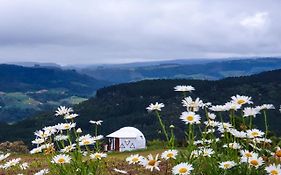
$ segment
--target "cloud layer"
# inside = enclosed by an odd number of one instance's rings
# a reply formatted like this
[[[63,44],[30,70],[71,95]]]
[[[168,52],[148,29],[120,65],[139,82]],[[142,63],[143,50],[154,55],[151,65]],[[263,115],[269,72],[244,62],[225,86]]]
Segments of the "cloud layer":
[[[75,0],[59,0],[55,1],[45,0],[0,0],[0,61],[30,61],[53,62],[64,64],[105,63],[131,62],[136,61],[164,59],[172,59],[202,57],[260,56],[281,55],[281,26],[280,22],[281,12],[279,8],[281,4],[280,0],[258,0],[252,1],[238,0],[234,1],[218,0],[211,1],[207,0],[177,0],[173,1],[167,0],[85,0],[81,1]]]

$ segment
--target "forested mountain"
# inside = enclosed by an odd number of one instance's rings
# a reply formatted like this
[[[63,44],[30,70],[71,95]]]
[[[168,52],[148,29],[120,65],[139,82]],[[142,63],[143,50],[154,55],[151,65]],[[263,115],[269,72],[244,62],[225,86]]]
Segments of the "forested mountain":
[[[96,90],[108,84],[108,83],[93,78],[88,76],[79,74],[74,70],[64,70],[57,68],[51,68],[31,67],[33,68],[19,66],[2,64],[0,67],[0,121],[4,121],[13,122],[24,118],[33,114],[38,111],[54,109],[52,107],[62,104],[71,105],[82,101],[89,97],[94,95]]]
[[[256,105],[267,103],[273,103],[278,109],[281,102],[281,95],[280,91],[281,85],[281,70],[266,72],[255,75],[233,78],[228,78],[216,81],[198,80],[148,80],[132,83],[121,84],[103,88],[97,91],[97,96],[75,106],[74,109],[80,115],[77,119],[78,124],[86,133],[94,128],[90,128],[89,120],[104,120],[101,131],[105,135],[121,127],[128,126],[133,126],[139,128],[145,135],[149,139],[158,138],[157,132],[159,128],[156,117],[148,113],[145,108],[151,103],[160,102],[164,103],[165,107],[161,113],[165,122],[167,125],[174,124],[176,127],[176,132],[178,136],[183,136],[183,132],[185,125],[179,119],[179,115],[184,109],[181,105],[182,94],[173,91],[173,87],[177,85],[190,85],[194,86],[196,90],[191,95],[193,98],[198,96],[205,102],[211,101],[214,104],[223,104],[227,101],[229,101],[231,96],[238,94],[252,96]],[[42,114],[13,125],[2,124],[0,128],[1,141],[8,140],[16,140],[20,139],[24,140],[28,143],[33,138],[32,133],[43,126],[51,125],[64,121],[54,116],[54,111],[51,112]],[[280,134],[281,115],[277,109],[269,112],[269,124],[276,134]],[[257,119],[260,123],[259,127],[263,128],[263,119],[260,115]],[[6,135],[7,131],[10,135]]]
[[[142,63],[138,64],[119,65],[91,66],[80,69],[76,69],[81,73],[86,74],[93,77],[97,79],[103,80],[115,83],[120,83],[136,81],[148,79],[160,79],[158,78],[167,79],[195,79],[212,80],[216,80],[228,77],[232,77],[246,75],[250,75],[262,72],[281,68],[281,58],[260,58],[244,59],[240,59],[225,59],[217,60],[219,59],[200,61],[202,62],[191,61],[187,62],[174,60],[176,61],[163,62],[147,64]]]

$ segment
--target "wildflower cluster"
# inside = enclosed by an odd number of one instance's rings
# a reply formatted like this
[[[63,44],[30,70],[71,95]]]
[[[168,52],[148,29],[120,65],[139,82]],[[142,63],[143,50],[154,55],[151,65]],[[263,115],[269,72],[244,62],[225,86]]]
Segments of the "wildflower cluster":
[[[186,95],[196,89],[191,86],[176,86],[174,91],[182,92],[184,97],[182,101],[182,105],[186,110],[181,113],[179,119],[186,124],[186,148],[176,151],[171,143],[171,137],[175,141],[174,133],[166,131],[166,127],[163,122],[160,114],[161,109],[166,106],[162,103],[150,104],[147,110],[150,112],[154,111],[157,117],[164,134],[167,140],[167,146],[174,149],[166,151],[162,154],[161,158],[165,161],[171,158],[174,160],[169,162],[172,166],[170,173],[177,175],[200,174],[212,175],[217,174],[241,174],[252,175],[259,174],[280,175],[281,171],[280,167],[281,161],[281,151],[279,147],[275,145],[269,137],[269,130],[267,116],[267,111],[276,108],[271,104],[265,104],[255,107],[251,97],[240,95],[231,96],[231,100],[222,105],[213,105],[209,102],[205,103],[199,98],[194,98]],[[137,155],[132,155],[127,158],[128,164],[139,164],[152,171],[166,171],[159,168],[160,161],[157,154],[154,158],[151,154],[147,158]],[[263,115],[265,132],[255,126],[254,119]]]
[[[90,123],[94,125],[94,135],[86,134],[82,134],[83,132],[81,128],[77,128],[76,124],[74,119],[80,115],[73,113],[73,109],[62,106],[56,110],[55,116],[59,117],[63,117],[65,121],[64,123],[58,123],[57,125],[45,127],[41,130],[34,132],[36,138],[32,142],[36,147],[30,151],[31,154],[40,153],[44,153],[49,160],[50,164],[50,173],[53,174],[99,174],[99,172],[103,171],[104,165],[103,160],[107,155],[101,151],[100,147],[100,143],[104,136],[98,134],[98,126],[100,126],[103,121],[90,121]]]

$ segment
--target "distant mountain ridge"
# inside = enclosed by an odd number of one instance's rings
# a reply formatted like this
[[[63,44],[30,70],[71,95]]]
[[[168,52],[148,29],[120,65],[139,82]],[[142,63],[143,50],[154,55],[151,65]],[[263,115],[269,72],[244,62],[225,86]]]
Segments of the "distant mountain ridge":
[[[179,79],[177,78],[191,79],[216,80],[228,77],[232,77],[255,74],[260,72],[272,70],[281,68],[281,58],[266,57],[264,58],[240,59],[224,59],[206,60],[200,63],[195,61],[193,63],[191,60],[188,62],[182,63],[178,60],[163,62],[159,62],[159,64],[148,64],[146,65],[142,63],[138,66],[137,62],[130,67],[129,64],[126,66],[119,65],[111,66],[106,65],[104,66],[84,67],[86,68],[77,69],[78,72],[91,76],[97,79],[111,82],[116,83],[121,83],[137,81],[148,79]]]

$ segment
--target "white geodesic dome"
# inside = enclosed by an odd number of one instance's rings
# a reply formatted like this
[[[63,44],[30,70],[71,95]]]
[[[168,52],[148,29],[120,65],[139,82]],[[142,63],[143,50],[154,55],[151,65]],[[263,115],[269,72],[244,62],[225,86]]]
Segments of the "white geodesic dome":
[[[109,137],[109,145],[110,149],[108,150],[113,150],[122,152],[123,151],[129,151],[133,150],[142,149],[146,148],[146,140],[142,132],[136,128],[132,127],[124,127],[106,136],[108,139]]]

